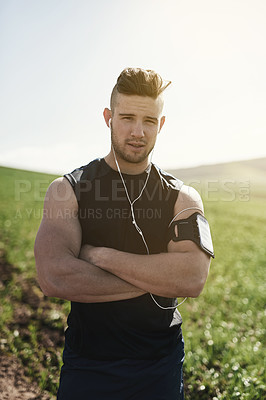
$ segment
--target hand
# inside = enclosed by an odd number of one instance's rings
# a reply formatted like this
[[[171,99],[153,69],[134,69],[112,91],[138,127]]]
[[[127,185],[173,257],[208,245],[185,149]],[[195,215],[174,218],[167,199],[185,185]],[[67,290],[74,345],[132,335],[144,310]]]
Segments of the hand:
[[[102,247],[96,247],[86,244],[82,246],[80,251],[79,258],[92,264],[96,266],[100,266],[100,257],[103,252],[106,248]]]
[[[90,250],[95,248],[95,247],[88,244],[86,244],[82,246],[80,250],[79,257],[81,259],[85,261],[86,261],[90,262],[89,261]]]

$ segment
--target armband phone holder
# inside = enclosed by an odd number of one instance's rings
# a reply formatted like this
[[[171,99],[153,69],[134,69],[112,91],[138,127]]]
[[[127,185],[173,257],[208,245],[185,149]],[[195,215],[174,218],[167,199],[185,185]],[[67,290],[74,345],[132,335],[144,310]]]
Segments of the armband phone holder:
[[[171,239],[175,242],[186,240],[190,240],[194,242],[205,252],[214,258],[214,251],[213,246],[209,224],[206,218],[200,213],[196,212],[186,219],[182,219],[175,221],[170,225],[168,233],[168,243]],[[177,236],[176,233],[176,225],[177,227]]]

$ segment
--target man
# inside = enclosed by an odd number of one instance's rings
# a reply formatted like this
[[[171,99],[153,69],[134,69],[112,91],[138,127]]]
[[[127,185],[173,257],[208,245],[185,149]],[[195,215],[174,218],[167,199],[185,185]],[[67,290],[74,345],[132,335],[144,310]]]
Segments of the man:
[[[36,238],[35,253],[39,283],[45,295],[71,300],[71,311],[68,319],[58,399],[127,400],[161,399],[175,400],[184,398],[182,371],[184,352],[180,315],[176,308],[177,304],[176,297],[195,297],[200,294],[207,278],[212,253],[207,242],[205,248],[190,235],[196,230],[195,219],[201,217],[204,223],[202,202],[197,192],[163,171],[148,160],[165,120],[163,109],[163,91],[169,83],[164,85],[162,78],[155,71],[129,68],[122,71],[112,92],[110,109],[106,108],[103,113],[106,124],[111,130],[111,150],[105,158],[98,159],[56,180],[50,185],[45,198],[43,219]],[[184,224],[189,228],[182,232]]]

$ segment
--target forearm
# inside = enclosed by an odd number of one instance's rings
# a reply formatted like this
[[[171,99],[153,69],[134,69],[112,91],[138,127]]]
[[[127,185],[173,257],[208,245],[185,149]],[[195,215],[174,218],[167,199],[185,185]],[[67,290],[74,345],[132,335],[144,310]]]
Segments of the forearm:
[[[49,267],[39,266],[39,281],[44,293],[48,296],[62,298],[71,301],[89,303],[114,301],[138,297],[145,292],[120,278],[85,261],[70,255],[60,260],[50,260]],[[45,273],[41,272],[45,270]]]
[[[106,248],[95,248],[91,253],[93,262],[98,265],[103,269],[114,274],[122,279],[143,290],[158,295],[166,297],[197,297],[200,293],[203,287],[207,277],[208,268],[206,268],[206,255],[199,251],[191,254],[191,252],[169,253],[165,253],[150,255],[140,255],[128,253]]]
[[[135,287],[109,272],[102,270],[86,261],[83,260],[82,252],[80,253],[82,238],[82,231],[78,217],[78,202],[73,190],[65,178],[61,178],[54,181],[50,186],[45,197],[43,218],[37,234],[34,247],[34,251],[39,284],[45,295],[78,302],[103,302],[127,299],[139,296],[145,292]]]

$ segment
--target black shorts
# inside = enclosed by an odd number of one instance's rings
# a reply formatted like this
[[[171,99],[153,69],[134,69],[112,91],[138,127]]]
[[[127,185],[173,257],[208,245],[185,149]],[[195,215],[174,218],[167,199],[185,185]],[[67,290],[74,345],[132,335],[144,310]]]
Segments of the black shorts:
[[[60,383],[57,400],[62,400],[165,400],[184,400],[183,385],[184,342],[181,334],[174,352],[168,356],[158,360],[135,360],[129,359],[110,361],[89,360],[79,356],[74,353],[69,349],[65,348],[63,358],[64,363],[61,370]]]

